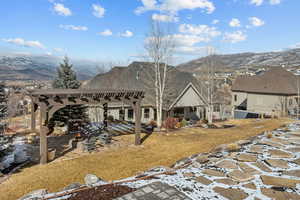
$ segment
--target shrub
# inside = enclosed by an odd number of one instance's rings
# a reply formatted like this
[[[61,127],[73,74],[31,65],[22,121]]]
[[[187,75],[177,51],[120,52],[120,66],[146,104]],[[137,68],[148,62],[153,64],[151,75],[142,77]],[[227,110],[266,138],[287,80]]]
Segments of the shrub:
[[[113,122],[114,121],[114,117],[111,115],[110,114],[107,118],[107,120]]]
[[[177,128],[181,128],[181,123],[179,122],[178,121],[175,127]]]
[[[149,125],[153,127],[157,127],[157,122],[155,120],[151,120],[149,124]]]
[[[266,137],[270,139],[270,138],[274,137],[273,136],[272,132],[267,132],[266,135]]]
[[[170,117],[166,119],[163,124],[163,127],[167,129],[175,129],[178,122],[178,119],[176,118],[172,118]]]
[[[239,150],[240,147],[239,146],[237,143],[230,143],[232,144],[228,144],[227,147],[228,151],[235,151]]]
[[[183,127],[187,126],[188,122],[184,119],[182,119],[181,123],[180,121],[180,126]]]

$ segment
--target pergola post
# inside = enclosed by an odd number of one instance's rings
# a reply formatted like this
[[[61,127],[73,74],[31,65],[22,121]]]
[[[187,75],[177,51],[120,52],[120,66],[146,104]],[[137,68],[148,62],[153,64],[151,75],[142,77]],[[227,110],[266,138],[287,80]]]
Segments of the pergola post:
[[[36,115],[34,106],[34,102],[32,100],[31,105],[31,130],[32,132],[36,132]]]
[[[135,145],[140,145],[141,143],[140,135],[141,131],[141,102],[140,100],[134,103],[135,120]]]
[[[46,164],[48,160],[48,149],[47,138],[48,128],[46,124],[45,125],[46,115],[46,109],[45,105],[41,105],[40,110],[40,164]]]

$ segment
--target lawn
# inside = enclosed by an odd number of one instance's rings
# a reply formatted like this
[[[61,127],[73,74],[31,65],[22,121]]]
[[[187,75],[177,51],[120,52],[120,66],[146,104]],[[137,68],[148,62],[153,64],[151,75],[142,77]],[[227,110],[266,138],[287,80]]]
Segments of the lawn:
[[[236,127],[228,129],[214,129],[188,128],[182,129],[166,134],[153,134],[140,146],[128,145],[121,147],[110,149],[103,152],[87,155],[71,160],[64,160],[50,163],[46,165],[38,165],[28,168],[23,169],[18,173],[14,174],[5,182],[0,185],[0,200],[13,200],[33,190],[45,188],[52,192],[58,191],[70,183],[78,182],[82,183],[86,174],[90,173],[95,174],[105,180],[115,180],[131,176],[155,166],[169,166],[178,160],[196,153],[204,152],[208,152],[220,144],[225,144],[254,136],[268,130],[272,130],[277,128],[286,123],[292,121],[287,119],[265,119],[263,120],[236,120],[229,122],[236,124]],[[134,141],[134,135],[128,135],[115,138],[126,143]]]

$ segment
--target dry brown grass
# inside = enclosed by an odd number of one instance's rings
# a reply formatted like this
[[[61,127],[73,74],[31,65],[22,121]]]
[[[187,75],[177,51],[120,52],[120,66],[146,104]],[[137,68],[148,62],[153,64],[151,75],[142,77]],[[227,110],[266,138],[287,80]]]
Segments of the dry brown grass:
[[[208,152],[220,144],[228,144],[240,140],[248,138],[266,131],[272,130],[290,121],[285,119],[259,120],[238,120],[226,122],[232,124],[237,124],[237,127],[228,129],[209,129],[191,128],[181,129],[168,134],[153,134],[146,140],[142,146],[137,147],[132,145],[124,147],[116,148],[100,153],[90,154],[76,159],[49,163],[40,167],[39,165],[24,169],[20,172],[14,175],[7,181],[0,185],[0,200],[13,200],[33,190],[45,188],[52,192],[58,191],[67,185],[74,182],[83,182],[84,176],[90,172],[106,180],[114,180],[134,175],[149,168],[160,165],[169,166],[178,160],[196,153],[204,152]],[[134,135],[128,135],[117,138],[125,143],[134,141]]]
[[[239,149],[239,145],[236,143],[232,143],[227,145],[227,150],[230,151],[237,151]]]
[[[273,137],[273,136],[272,132],[267,132],[266,135],[268,139],[269,137],[269,139]]]

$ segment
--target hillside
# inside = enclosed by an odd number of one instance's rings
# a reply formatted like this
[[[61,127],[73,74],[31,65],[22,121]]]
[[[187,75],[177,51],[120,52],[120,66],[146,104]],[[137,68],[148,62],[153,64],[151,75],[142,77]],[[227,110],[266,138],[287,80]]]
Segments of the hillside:
[[[17,55],[0,55],[0,80],[51,80],[55,77],[56,69],[62,61],[62,58],[51,56],[39,56]],[[92,78],[95,74],[98,63],[89,61],[85,61],[71,60],[73,64],[74,68],[77,73],[78,79],[82,80],[86,80]]]
[[[279,66],[284,65],[290,67],[296,66],[300,66],[300,48],[294,49],[278,52],[254,53],[241,53],[237,54],[217,55],[214,56],[218,63],[218,67],[229,68],[257,67],[268,67]],[[200,71],[201,67],[205,66],[207,56],[203,58],[198,59],[182,64],[178,65],[178,69],[183,71],[194,72]]]

